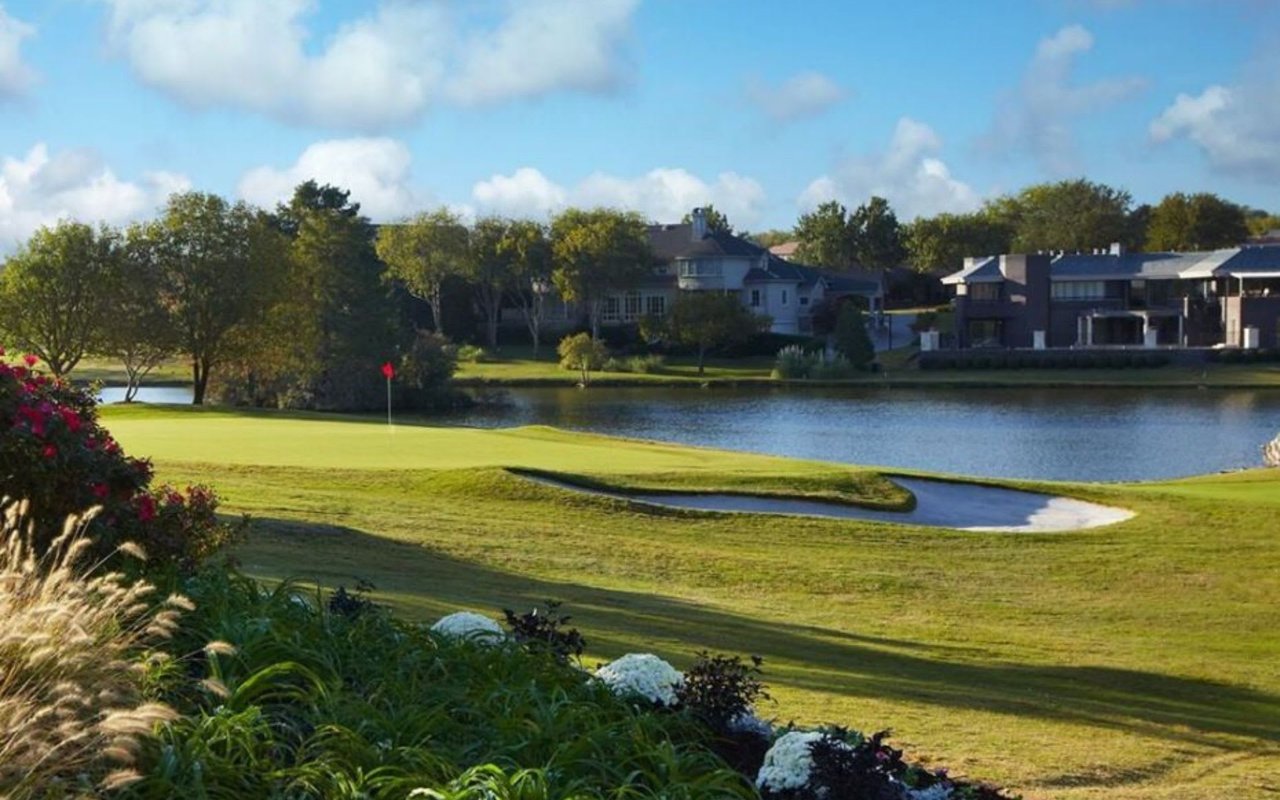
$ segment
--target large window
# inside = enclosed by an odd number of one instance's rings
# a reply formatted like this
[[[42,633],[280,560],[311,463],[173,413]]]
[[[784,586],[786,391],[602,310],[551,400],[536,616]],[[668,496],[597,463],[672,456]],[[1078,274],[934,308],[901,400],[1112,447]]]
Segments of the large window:
[[[618,296],[608,296],[603,303],[602,316],[603,321],[610,322],[615,322],[619,320],[621,305]]]
[[[627,294],[624,299],[624,304],[625,318],[629,320],[635,319],[641,316],[642,310],[642,299],[639,293],[633,292]]]
[[[718,277],[722,275],[721,265],[718,261],[696,260],[685,260],[679,262],[679,276],[689,278]]]
[[[753,308],[759,308],[761,305],[761,293],[759,289],[752,289],[750,292],[750,306]]]
[[[646,312],[649,316],[660,318],[666,316],[666,297],[661,295],[651,295],[646,298],[647,307]]]
[[[1072,301],[1087,300],[1097,300],[1106,298],[1106,285],[1104,281],[1058,281],[1051,284],[1051,299],[1056,300]]]
[[[1001,283],[975,283],[968,285],[968,297],[974,301],[995,301],[1000,299],[1001,289]]]

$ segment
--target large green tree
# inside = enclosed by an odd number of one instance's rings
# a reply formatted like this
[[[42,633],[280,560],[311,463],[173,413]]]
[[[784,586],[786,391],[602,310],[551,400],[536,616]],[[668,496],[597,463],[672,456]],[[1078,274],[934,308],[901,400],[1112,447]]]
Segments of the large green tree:
[[[812,211],[802,214],[797,221],[794,234],[800,244],[796,254],[797,259],[803,263],[835,269],[846,269],[853,265],[856,255],[853,226],[846,207],[834,200],[825,202]]]
[[[75,367],[84,355],[100,344],[103,330],[109,325],[115,312],[107,289],[120,255],[119,234],[107,228],[95,229],[82,223],[60,222],[55,227],[38,229],[23,248],[5,262],[0,273],[0,325],[10,345],[22,348],[43,360],[52,374],[62,376]]]
[[[1280,229],[1280,214],[1273,214],[1261,209],[1251,209],[1246,210],[1246,222],[1251,236],[1263,236]]]
[[[147,251],[143,257],[152,260],[159,278],[162,298],[171,315],[183,351],[191,360],[194,404],[204,404],[211,371],[233,355],[237,331],[260,319],[274,294],[264,289],[275,281],[280,265],[276,231],[264,214],[242,202],[231,204],[214,194],[191,192],[172,195],[159,219],[139,230],[136,246]]]
[[[486,341],[491,348],[497,346],[497,332],[502,303],[508,289],[513,283],[516,272],[513,249],[507,246],[514,220],[496,217],[484,217],[475,222],[469,233],[469,256],[464,264],[465,276],[475,292],[476,301],[485,318]]]
[[[1245,241],[1249,234],[1244,209],[1211,193],[1199,193],[1193,194],[1173,193],[1166,196],[1152,209],[1146,231],[1146,248],[1155,251],[1183,251],[1206,250],[1238,245]]]
[[[1127,191],[1082,179],[1030,185],[1016,195],[1002,197],[989,202],[986,208],[987,213],[1013,230],[1012,251],[1031,252],[1046,250],[1085,251],[1130,239],[1131,196]]]
[[[707,226],[708,231],[733,234],[735,230],[724,213],[719,210],[712,204],[701,206]],[[690,224],[692,220],[692,212],[687,212],[680,221],[684,224]]]
[[[722,293],[707,291],[680,292],[663,322],[659,332],[662,337],[676,345],[692,348],[697,354],[698,373],[703,375],[706,354],[715,349],[744,341],[753,335],[768,328],[770,321],[768,317],[755,315],[743,306],[740,297],[735,293]]]
[[[849,216],[849,227],[855,262],[872,269],[886,269],[900,265],[907,255],[903,244],[900,224],[887,200],[878,196],[872,196],[868,202],[860,206]]]
[[[927,273],[938,272],[952,272],[961,268],[965,257],[1002,254],[1010,251],[1012,232],[1007,224],[984,213],[978,212],[969,214],[955,214],[943,213],[933,217],[921,217],[904,226],[903,237],[910,263],[918,271]]]
[[[552,220],[551,235],[554,264],[552,279],[557,290],[565,301],[583,305],[587,310],[593,339],[598,339],[602,305],[607,296],[630,287],[651,272],[653,260],[644,219],[635,213],[603,208],[590,209],[568,209]]]
[[[526,322],[532,341],[534,358],[538,358],[542,325],[545,314],[545,301],[552,288],[552,248],[546,227],[540,223],[529,220],[513,220],[507,227],[499,247],[511,266],[511,280],[508,288],[511,296],[517,303]]]
[[[165,305],[162,293],[163,280],[159,265],[153,257],[154,249],[148,245],[145,227],[133,226],[126,233],[120,258],[113,260],[112,271],[105,288],[114,311],[102,334],[99,345],[101,354],[116,358],[124,366],[126,377],[124,403],[133,402],[141,382],[150,372],[182,347],[179,331]]]
[[[435,331],[443,334],[442,297],[444,284],[449,278],[467,274],[470,256],[468,228],[455,213],[443,207],[431,212],[425,212],[396,224],[385,225],[379,230],[376,244],[377,254],[387,265],[388,276],[401,283],[410,294],[427,302],[432,312]]]

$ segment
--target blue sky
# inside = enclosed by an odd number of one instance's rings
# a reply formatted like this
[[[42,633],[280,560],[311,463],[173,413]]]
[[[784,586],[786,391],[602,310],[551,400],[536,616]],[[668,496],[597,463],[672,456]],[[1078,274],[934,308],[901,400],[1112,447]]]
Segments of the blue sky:
[[[874,192],[888,197],[903,218],[975,208],[986,198],[1037,181],[1082,175],[1129,189],[1139,202],[1154,202],[1170,190],[1213,191],[1241,203],[1280,210],[1280,0],[902,0],[896,3],[702,0],[369,0],[3,0],[0,11],[0,249],[9,249],[37,226],[67,216],[119,223],[152,215],[170,191],[193,187],[270,206],[306,177],[345,185],[377,220],[445,204],[467,212],[544,216],[568,205],[606,204],[636,208],[655,220],[670,221],[693,205],[711,201],[748,229],[790,226],[798,213],[832,197],[854,206]]]

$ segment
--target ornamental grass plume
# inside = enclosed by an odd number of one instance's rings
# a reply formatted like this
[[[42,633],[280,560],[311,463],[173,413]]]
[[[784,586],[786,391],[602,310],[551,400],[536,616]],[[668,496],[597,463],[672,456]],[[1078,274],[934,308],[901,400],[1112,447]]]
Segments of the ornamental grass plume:
[[[1280,433],[1275,438],[1262,447],[1263,459],[1264,465],[1274,468],[1280,468]]]
[[[97,509],[67,519],[61,534],[38,556],[32,544],[34,526],[25,520],[29,504],[0,498],[0,621],[0,797],[14,799],[91,795],[96,791],[122,787],[139,778],[131,768],[144,740],[159,723],[177,717],[166,705],[147,701],[142,695],[148,660],[160,657],[147,651],[150,644],[173,634],[179,611],[191,608],[189,601],[175,595],[158,603],[151,601],[156,589],[145,581],[128,582],[121,572],[102,572],[103,562],[90,561],[91,543],[82,533]],[[125,543],[113,555],[144,556],[139,547]]]

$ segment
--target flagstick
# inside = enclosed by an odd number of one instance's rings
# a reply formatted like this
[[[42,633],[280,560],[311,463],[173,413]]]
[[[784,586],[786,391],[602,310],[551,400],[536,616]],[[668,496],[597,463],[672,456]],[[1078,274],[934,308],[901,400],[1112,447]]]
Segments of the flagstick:
[[[391,378],[387,377],[386,381],[387,387],[387,420],[389,428],[392,424],[391,399]]]

